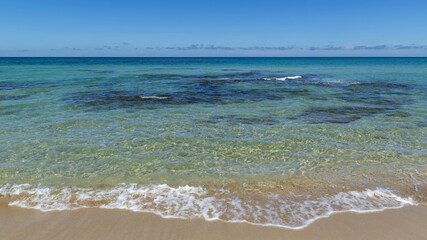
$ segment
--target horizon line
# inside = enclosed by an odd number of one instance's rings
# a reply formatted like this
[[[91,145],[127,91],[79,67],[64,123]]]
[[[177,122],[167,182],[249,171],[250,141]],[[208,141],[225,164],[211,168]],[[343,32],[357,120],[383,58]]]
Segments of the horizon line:
[[[0,56],[0,58],[427,58],[427,54],[426,56]]]

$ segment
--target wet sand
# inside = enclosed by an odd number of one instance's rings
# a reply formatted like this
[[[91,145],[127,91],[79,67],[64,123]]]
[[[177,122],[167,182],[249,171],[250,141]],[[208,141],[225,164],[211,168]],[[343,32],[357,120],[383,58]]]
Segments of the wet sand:
[[[414,239],[427,239],[427,206],[419,207],[405,207],[401,209],[395,209],[372,213],[339,213],[323,219],[318,220],[306,228],[299,230],[294,230],[276,227],[259,226],[243,223],[228,223],[217,221],[170,219],[165,219],[150,213],[141,213],[124,210],[86,209],[46,212],[9,206],[3,202],[0,207],[0,235],[2,240],[29,239],[59,239],[63,240],[68,239],[90,240],[101,239],[138,239],[163,240],[168,239],[179,240],[204,239],[208,240],[219,239],[223,240],[254,239],[302,239],[306,240],[315,239],[326,239],[330,240],[337,239],[371,239],[380,240],[403,239],[407,240]]]

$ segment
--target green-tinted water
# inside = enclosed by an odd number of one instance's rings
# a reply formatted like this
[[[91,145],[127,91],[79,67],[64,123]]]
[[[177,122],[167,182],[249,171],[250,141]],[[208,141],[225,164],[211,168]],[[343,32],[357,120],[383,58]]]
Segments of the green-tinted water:
[[[200,187],[210,197],[215,197],[218,201],[238,197],[243,205],[256,206],[270,201],[262,196],[274,193],[277,201],[291,201],[297,205],[310,196],[310,200],[345,192],[381,188],[403,197],[412,197],[423,203],[426,197],[427,175],[427,58],[131,58],[0,58],[0,182],[3,186],[1,194],[14,196],[21,205],[49,209],[59,208],[50,201],[41,207],[36,190],[43,188],[58,191],[72,187],[104,192],[122,188],[120,184],[137,184],[135,188],[154,188],[160,184],[167,184],[175,191],[182,186]],[[324,214],[325,210],[299,221],[286,219],[292,211],[278,215],[279,221],[266,213],[269,217],[234,215],[229,205],[217,218],[230,219],[297,227],[309,219]],[[341,202],[343,206],[326,208],[330,211],[351,209]],[[150,205],[138,204],[140,210],[158,209]],[[100,206],[96,201],[80,205]],[[46,194],[57,200],[58,192]],[[174,211],[160,214],[182,216]],[[371,207],[396,206],[382,203]],[[189,210],[200,214],[201,207]],[[32,184],[23,189],[16,184]],[[129,186],[120,194],[129,194]],[[276,206],[293,205],[275,202]],[[78,195],[82,190],[69,190]],[[67,198],[60,203],[72,201]]]

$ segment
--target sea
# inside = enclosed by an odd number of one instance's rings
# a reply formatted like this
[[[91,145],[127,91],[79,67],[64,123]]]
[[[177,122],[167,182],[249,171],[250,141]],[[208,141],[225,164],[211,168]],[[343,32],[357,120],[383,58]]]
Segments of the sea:
[[[82,208],[102,208],[154,213],[166,218],[202,219],[276,226],[297,229],[305,227],[317,219],[327,217],[336,212],[369,212],[412,205],[425,205],[427,201],[427,58],[0,58],[0,197],[9,199],[9,205],[46,211],[69,211]]]

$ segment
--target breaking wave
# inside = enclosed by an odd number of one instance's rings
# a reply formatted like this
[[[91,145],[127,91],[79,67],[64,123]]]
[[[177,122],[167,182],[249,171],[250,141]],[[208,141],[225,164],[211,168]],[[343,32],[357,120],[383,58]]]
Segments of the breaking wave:
[[[160,100],[164,99],[168,99],[170,97],[162,96],[137,96],[141,99],[148,99],[146,100],[151,99],[156,99]]]
[[[281,81],[291,80],[300,79],[303,77],[301,76],[298,75],[294,76],[290,76],[275,78],[276,77],[270,78],[263,78],[263,80],[270,81],[272,80]]]
[[[120,184],[116,187],[107,189],[82,188],[78,187],[66,187],[58,189],[46,187],[41,185],[19,184],[6,184],[0,187],[0,196],[11,198],[8,205],[36,209],[43,211],[66,210],[93,207],[112,209],[124,209],[141,212],[151,212],[166,218],[183,218],[187,219],[200,218],[207,220],[219,220],[231,222],[247,222],[252,224],[277,226],[295,229],[303,228],[319,218],[327,217],[336,212],[366,212],[379,211],[390,208],[399,208],[405,205],[416,205],[415,201],[410,198],[401,197],[389,190],[381,188],[358,191],[341,192],[336,194],[317,197],[290,194],[287,199],[278,194],[264,194],[262,199],[247,195],[239,196],[227,190],[221,189],[209,191],[203,187],[185,186],[172,187],[165,184],[142,186],[135,184]]]

